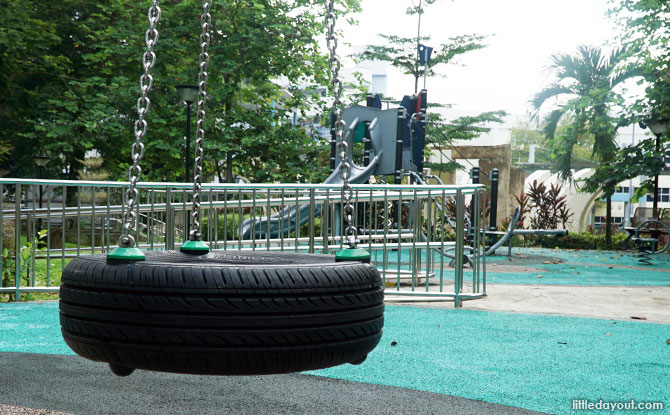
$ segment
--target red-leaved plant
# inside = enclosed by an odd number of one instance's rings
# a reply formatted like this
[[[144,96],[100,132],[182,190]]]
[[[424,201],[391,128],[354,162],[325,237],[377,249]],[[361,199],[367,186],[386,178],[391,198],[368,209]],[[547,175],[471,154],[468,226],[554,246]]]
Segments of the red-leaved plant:
[[[514,197],[521,208],[520,226],[522,225],[526,214],[531,213],[530,220],[530,224],[533,229],[553,229],[566,228],[567,224],[574,214],[570,212],[567,206],[566,195],[561,195],[562,186],[553,184],[549,188],[543,183],[538,183],[536,179],[530,186],[526,193]]]

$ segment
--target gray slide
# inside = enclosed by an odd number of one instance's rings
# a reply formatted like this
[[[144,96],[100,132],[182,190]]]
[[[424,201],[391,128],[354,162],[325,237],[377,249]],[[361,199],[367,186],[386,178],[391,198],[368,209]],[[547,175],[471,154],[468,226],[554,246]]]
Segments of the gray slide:
[[[395,152],[398,123],[399,109],[381,110],[375,108],[359,106],[355,106],[344,109],[342,117],[347,126],[344,139],[349,143],[347,158],[351,167],[350,184],[364,184],[373,174],[382,175],[393,174],[395,167]],[[309,204],[288,206],[280,212],[269,217],[249,218],[242,223],[241,229],[242,239],[249,240],[252,236],[256,239],[287,237],[298,228],[309,222]],[[352,147],[355,132],[360,123],[368,123],[369,138],[371,145],[370,161],[367,167],[358,166],[353,160]],[[341,184],[342,180],[339,176],[339,159],[332,174],[325,180],[324,184]],[[315,218],[321,215],[322,204],[316,204],[314,214]]]
[[[242,239],[246,240],[251,239],[252,231],[256,239],[263,239],[268,237],[268,232],[270,238],[287,237],[296,230],[296,223],[299,218],[299,227],[309,222],[309,204],[303,204],[301,205],[293,205],[285,208],[280,212],[269,217],[251,218],[244,221],[242,225]],[[366,167],[357,166],[355,163],[351,163],[351,175],[349,181],[352,184],[363,184],[374,174],[383,154],[382,150],[370,160],[370,164]],[[341,184],[342,180],[339,175],[339,167],[336,167],[332,174],[324,181],[324,184]],[[322,208],[322,204],[316,204],[314,208],[314,216],[319,218]]]

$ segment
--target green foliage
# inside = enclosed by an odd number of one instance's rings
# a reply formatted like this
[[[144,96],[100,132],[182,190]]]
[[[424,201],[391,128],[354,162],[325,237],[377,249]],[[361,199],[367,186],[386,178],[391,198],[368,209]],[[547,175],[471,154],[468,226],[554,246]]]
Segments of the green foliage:
[[[490,111],[474,116],[463,116],[450,121],[446,121],[438,114],[430,113],[430,118],[426,128],[426,146],[435,151],[440,151],[441,148],[447,146],[453,146],[453,140],[470,140],[490,131],[490,125],[496,123],[500,124],[503,123],[503,119],[507,114],[503,111]],[[462,167],[456,162],[452,160],[446,163],[439,163],[425,162],[424,166],[438,171],[453,172]]]
[[[554,248],[563,249],[588,250],[608,250],[605,235],[604,233],[583,232],[571,233],[563,237],[549,236],[515,236],[513,240],[513,246],[526,247],[536,247],[554,249]],[[615,232],[612,237],[612,244],[610,250],[617,251],[623,249],[623,243],[627,237],[627,233],[623,232]]]
[[[522,203],[521,202],[525,200],[521,197],[516,198],[520,204],[522,209],[522,214],[529,212],[533,213],[530,219],[531,228],[536,229],[552,229],[566,228],[569,220],[573,215],[567,207],[566,196],[561,194],[563,186],[552,184],[548,187],[543,183],[539,183],[535,180],[530,186],[526,194],[528,198],[528,204]]]
[[[615,108],[624,101],[615,88],[618,84],[638,74],[636,68],[621,69],[617,66],[629,55],[627,49],[617,49],[605,56],[600,48],[580,45],[575,54],[553,54],[551,69],[557,80],[534,96],[531,103],[535,110],[534,116],[538,118],[540,110],[549,99],[562,98],[564,102],[554,106],[545,123],[544,131],[548,138],[555,141],[554,151],[557,157],[559,174],[565,179],[571,178],[571,174],[573,148],[584,140],[589,134],[593,134],[593,151],[591,157],[603,164],[611,163],[615,159],[617,151],[616,134],[619,127],[628,123],[624,117],[617,117],[613,115]],[[605,183],[600,183],[608,198],[606,226],[608,243],[611,242],[611,195],[615,188]],[[571,117],[571,123],[566,126],[565,134],[559,140],[555,140],[558,123],[567,116]]]
[[[593,137],[593,149],[591,157],[605,163],[613,159],[616,152],[616,132],[622,121],[612,115],[615,106],[621,102],[621,96],[615,91],[616,83],[622,82],[634,73],[619,73],[615,79],[616,66],[626,55],[626,50],[614,50],[609,56],[605,56],[600,48],[581,45],[574,54],[557,54],[552,56],[551,70],[557,79],[534,96],[531,103],[535,111],[533,117],[539,117],[540,110],[547,102],[556,98],[563,100],[559,105],[555,105],[545,120],[543,130],[548,139],[556,142],[555,152],[557,157],[559,171],[564,178],[571,178],[572,150],[576,145],[582,143],[591,133]],[[560,139],[556,140],[559,122],[569,120]]]
[[[610,13],[620,31],[617,41],[629,51],[626,63],[637,67],[640,75],[644,76],[645,92],[645,97],[628,106],[629,117],[635,120],[645,119],[651,115],[661,118],[670,118],[670,47],[670,37],[667,30],[670,25],[670,3],[666,1],[650,0],[623,0],[617,1],[611,0],[612,7]]]
[[[634,196],[635,202],[643,195],[653,190],[653,176],[659,173],[664,166],[663,157],[668,151],[667,147],[657,151],[654,139],[648,139],[640,142],[635,145],[621,149],[612,163],[602,165],[597,168],[593,175],[585,180],[582,190],[588,192],[597,192],[602,186],[606,189],[614,189],[618,183],[638,176],[647,175],[648,179],[637,188]],[[611,195],[613,193],[606,193],[605,196]]]
[[[532,128],[528,122],[522,122],[510,129],[512,158],[513,162],[526,163],[529,157],[529,153],[530,145],[536,145],[535,154],[535,162],[547,164],[554,170],[554,166],[557,166],[561,157],[561,152],[564,151],[561,138],[567,133],[567,129],[566,125],[559,125],[556,132],[556,140],[549,140],[542,131]],[[589,133],[585,135],[580,142],[575,144],[571,150],[571,161],[587,164],[592,164],[590,158],[593,152],[593,135]],[[570,122],[567,121],[568,127]]]
[[[218,218],[218,224],[213,221],[210,226],[209,221],[209,216],[204,216],[201,221],[201,227],[204,241],[213,241],[217,238],[221,241],[225,240],[233,243],[237,241],[240,222],[250,218],[250,214],[244,214],[241,221],[239,213],[228,213],[226,214],[220,214]]]
[[[385,40],[387,45],[381,46],[370,46],[364,54],[364,58],[370,60],[378,60],[388,62],[393,66],[400,69],[406,74],[414,77],[414,91],[417,92],[419,79],[424,75],[424,67],[419,65],[419,59],[417,47],[418,43],[430,42],[431,36],[421,36],[419,31],[416,37],[403,37],[394,35],[380,34],[378,35]],[[486,36],[473,34],[451,37],[447,43],[441,44],[434,48],[434,53],[427,67],[427,76],[433,76],[438,75],[436,67],[455,62],[455,58],[465,53],[487,47],[484,43]],[[425,13],[426,5],[434,4],[435,0],[428,0],[416,6],[412,1],[412,7],[408,8],[406,14],[419,16],[419,29],[421,15]]]
[[[402,37],[394,35],[379,34],[389,46],[370,46],[365,53],[365,59],[389,62],[393,66],[402,70],[404,74],[414,76],[415,92],[417,89],[418,81],[424,74],[424,67],[419,65],[417,53],[417,42],[430,42],[430,36],[414,37]],[[438,66],[453,63],[456,57],[470,51],[481,49],[486,46],[483,42],[486,37],[482,35],[470,34],[450,38],[448,43],[442,44],[435,48],[434,54],[428,65],[427,76],[435,76],[439,74],[436,69]]]
[[[0,136],[0,149],[11,147],[11,154],[0,166],[18,178],[38,174],[31,157],[37,147],[52,157],[44,176],[77,179],[88,151],[97,150],[104,162],[100,167],[114,179],[125,179],[133,133],[144,39],[147,4],[129,0],[94,2],[82,0],[64,0],[51,2],[7,0],[0,18]],[[320,53],[318,42],[323,37],[322,4],[314,0],[227,0],[214,3],[212,10],[213,29],[210,56],[205,146],[205,180],[227,176],[240,169],[253,180],[290,180],[303,170],[316,179],[319,167],[311,149],[311,140],[302,128],[289,132],[282,126],[290,110],[306,108],[318,99],[295,91],[295,84],[309,82],[324,86],[327,82],[327,60]],[[160,39],[155,51],[157,56],[148,122],[143,179],[182,181],[184,150],[185,111],[174,90],[176,83],[196,83],[198,70],[200,5],[188,0],[175,0],[163,8],[158,28]],[[249,168],[250,162],[281,165],[287,153],[304,156],[284,173],[271,168]],[[337,2],[340,16],[359,9],[359,1]],[[282,88],[270,80],[279,78],[288,86]],[[282,141],[282,147],[271,143],[273,139]]]
[[[47,247],[42,245],[46,239],[47,234],[47,230],[40,230],[33,240],[25,243],[20,247],[18,251],[20,267],[19,274],[25,281],[20,285],[31,285],[31,264],[34,256],[38,256],[46,251]],[[1,253],[2,269],[2,287],[14,286],[16,277],[16,265],[17,253],[11,251],[7,248],[3,248]],[[14,295],[10,293],[9,300],[11,301]],[[36,278],[33,274],[32,278]],[[30,299],[30,294],[27,298]]]
[[[670,50],[668,46],[670,39],[667,29],[670,25],[670,3],[666,1],[621,0],[611,2],[612,6],[610,13],[620,30],[617,41],[627,50],[622,65],[635,66],[636,74],[642,76],[642,80],[637,84],[645,86],[645,96],[624,106],[625,116],[629,123],[642,121],[647,122],[650,118],[670,120]],[[659,173],[662,166],[661,157],[668,155],[668,134],[661,138],[661,151],[656,151],[654,138],[644,140],[631,147],[622,149],[612,162],[598,167],[594,175],[586,181],[585,190],[595,189],[598,181],[614,186],[618,182],[644,174],[650,177],[636,190],[635,200],[653,189],[653,176]],[[617,73],[617,79],[622,76]]]

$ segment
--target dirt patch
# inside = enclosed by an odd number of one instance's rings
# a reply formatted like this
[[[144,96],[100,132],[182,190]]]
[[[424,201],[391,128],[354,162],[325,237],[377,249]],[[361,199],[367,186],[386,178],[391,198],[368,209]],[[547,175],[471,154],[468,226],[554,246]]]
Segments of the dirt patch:
[[[539,273],[546,272],[546,269],[534,267],[494,262],[496,263],[487,263],[486,268],[487,272],[506,273],[514,274],[523,273]]]

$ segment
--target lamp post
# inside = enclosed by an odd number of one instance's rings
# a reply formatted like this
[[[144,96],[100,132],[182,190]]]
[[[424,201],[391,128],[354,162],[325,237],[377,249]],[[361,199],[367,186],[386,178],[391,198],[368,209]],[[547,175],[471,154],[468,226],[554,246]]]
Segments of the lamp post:
[[[42,180],[43,178],[43,173],[44,169],[50,160],[48,156],[44,155],[33,155],[33,159],[35,163],[39,169],[39,179]],[[40,183],[39,188],[39,208],[42,209],[42,203],[43,195],[42,190],[42,186]]]
[[[185,159],[185,171],[184,182],[188,182],[191,174],[190,169],[190,145],[191,135],[190,131],[191,123],[191,104],[197,100],[199,90],[197,85],[176,85],[176,89],[181,99],[185,104],[187,108],[187,118],[186,133],[185,140],[186,138]]]
[[[659,152],[660,150],[661,138],[666,131],[669,123],[670,123],[670,119],[664,118],[658,118],[652,117],[648,121],[639,124],[642,128],[649,127],[649,128],[656,138],[656,151]],[[654,189],[653,212],[653,218],[658,219],[657,215],[658,211],[659,176],[657,173],[654,180]]]
[[[38,166],[39,170],[39,179],[42,180],[43,178],[43,173],[44,169],[49,162],[50,161],[49,157],[43,154],[37,154],[33,156],[34,163]],[[39,185],[39,208],[42,209],[43,192],[43,188],[41,182]],[[37,222],[37,232],[41,231],[41,217]]]
[[[182,101],[186,104],[187,110],[186,140],[185,153],[185,171],[184,182],[188,182],[193,172],[190,172],[190,162],[191,156],[190,151],[191,131],[190,133],[191,121],[191,104],[198,99],[199,88],[195,85],[187,85],[184,84],[180,85],[176,85],[175,87]],[[186,220],[185,223],[185,235],[189,235],[190,221]]]

